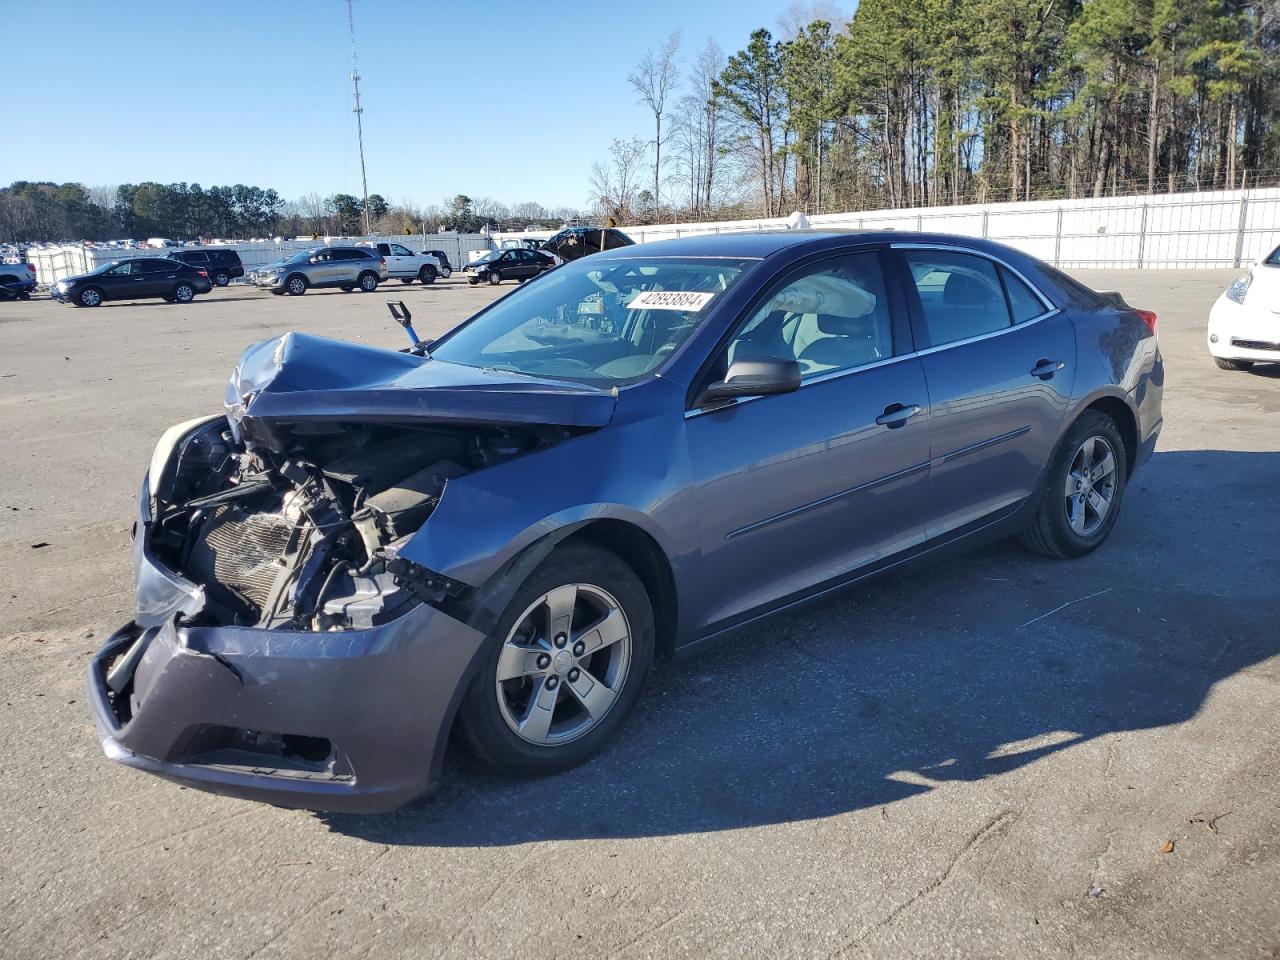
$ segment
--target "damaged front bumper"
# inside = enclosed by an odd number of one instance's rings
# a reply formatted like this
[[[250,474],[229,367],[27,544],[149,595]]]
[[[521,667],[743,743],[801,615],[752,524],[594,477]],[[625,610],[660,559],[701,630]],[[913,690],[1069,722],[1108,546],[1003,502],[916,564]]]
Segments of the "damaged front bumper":
[[[134,551],[139,590],[138,618],[115,633],[91,661],[88,672],[89,701],[104,750],[110,759],[204,790],[291,807],[350,812],[380,812],[398,807],[435,787],[452,719],[485,636],[424,602],[389,622],[369,629],[319,632],[235,626],[194,626],[183,619],[200,607],[201,589],[161,566],[147,550],[145,523],[140,525]]]

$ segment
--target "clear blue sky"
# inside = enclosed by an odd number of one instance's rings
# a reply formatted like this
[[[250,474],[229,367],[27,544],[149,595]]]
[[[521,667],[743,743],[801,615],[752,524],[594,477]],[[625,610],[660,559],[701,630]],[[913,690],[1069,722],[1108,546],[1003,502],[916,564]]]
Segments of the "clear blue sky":
[[[305,193],[361,192],[350,78],[350,48],[345,0],[220,0],[210,3],[68,0],[49,3],[3,0],[4,77],[9,95],[29,106],[28,120],[11,125],[0,138],[0,186],[15,180],[80,181],[90,186],[145,181],[272,186],[289,200]],[[652,116],[637,101],[625,77],[643,53],[680,28],[685,55],[692,55],[712,35],[729,54],[743,47],[753,27],[775,31],[791,0],[541,0],[440,3],[421,0],[354,0],[370,192],[426,204],[460,192],[510,203],[533,199],[549,206],[585,204],[591,164],[605,157],[611,137],[651,136]]]

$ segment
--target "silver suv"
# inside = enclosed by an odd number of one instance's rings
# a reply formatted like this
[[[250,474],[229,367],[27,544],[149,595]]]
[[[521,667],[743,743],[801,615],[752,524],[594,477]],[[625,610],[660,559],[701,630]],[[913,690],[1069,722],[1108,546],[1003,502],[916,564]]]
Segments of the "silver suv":
[[[301,295],[313,287],[338,287],[347,292],[357,288],[370,293],[388,276],[386,260],[371,249],[354,247],[319,247],[301,252],[277,264],[273,264],[254,275],[256,286],[268,288],[275,294]]]

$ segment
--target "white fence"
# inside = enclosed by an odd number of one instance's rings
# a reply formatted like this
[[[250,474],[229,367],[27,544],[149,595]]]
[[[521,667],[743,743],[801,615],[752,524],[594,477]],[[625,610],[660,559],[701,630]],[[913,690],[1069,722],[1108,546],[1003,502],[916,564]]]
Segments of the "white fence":
[[[935,232],[994,239],[1064,268],[1231,268],[1249,264],[1280,246],[1280,188],[1058,201],[1040,201],[869,211],[809,216],[810,226]],[[128,256],[164,255],[162,250],[125,250],[69,246],[30,251],[41,285],[93,269],[102,263]],[[434,249],[444,250],[456,270],[466,265],[469,251],[493,249],[505,238],[528,238],[528,232],[487,235],[447,233],[376,238],[401,244],[413,250]],[[622,227],[638,243],[695,235],[787,229],[788,219],[767,219]],[[303,241],[233,243],[247,270],[325,241]]]
[[[1062,267],[1141,268],[1241,267],[1280,247],[1280,188],[1058,201],[1039,201],[873,211],[809,216],[809,226],[939,232],[996,240]],[[787,228],[786,218],[724,222],[622,227],[636,243],[711,233],[762,231]]]

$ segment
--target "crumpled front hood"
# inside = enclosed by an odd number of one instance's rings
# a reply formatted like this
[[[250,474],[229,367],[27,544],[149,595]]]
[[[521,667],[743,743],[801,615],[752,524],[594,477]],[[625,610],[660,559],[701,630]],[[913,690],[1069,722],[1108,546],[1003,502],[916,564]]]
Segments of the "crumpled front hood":
[[[428,421],[463,424],[540,424],[599,428],[611,420],[617,396],[613,391],[439,361],[401,352],[293,332],[248,347],[232,374],[226,394],[227,419],[238,438],[244,420],[382,422]]]

